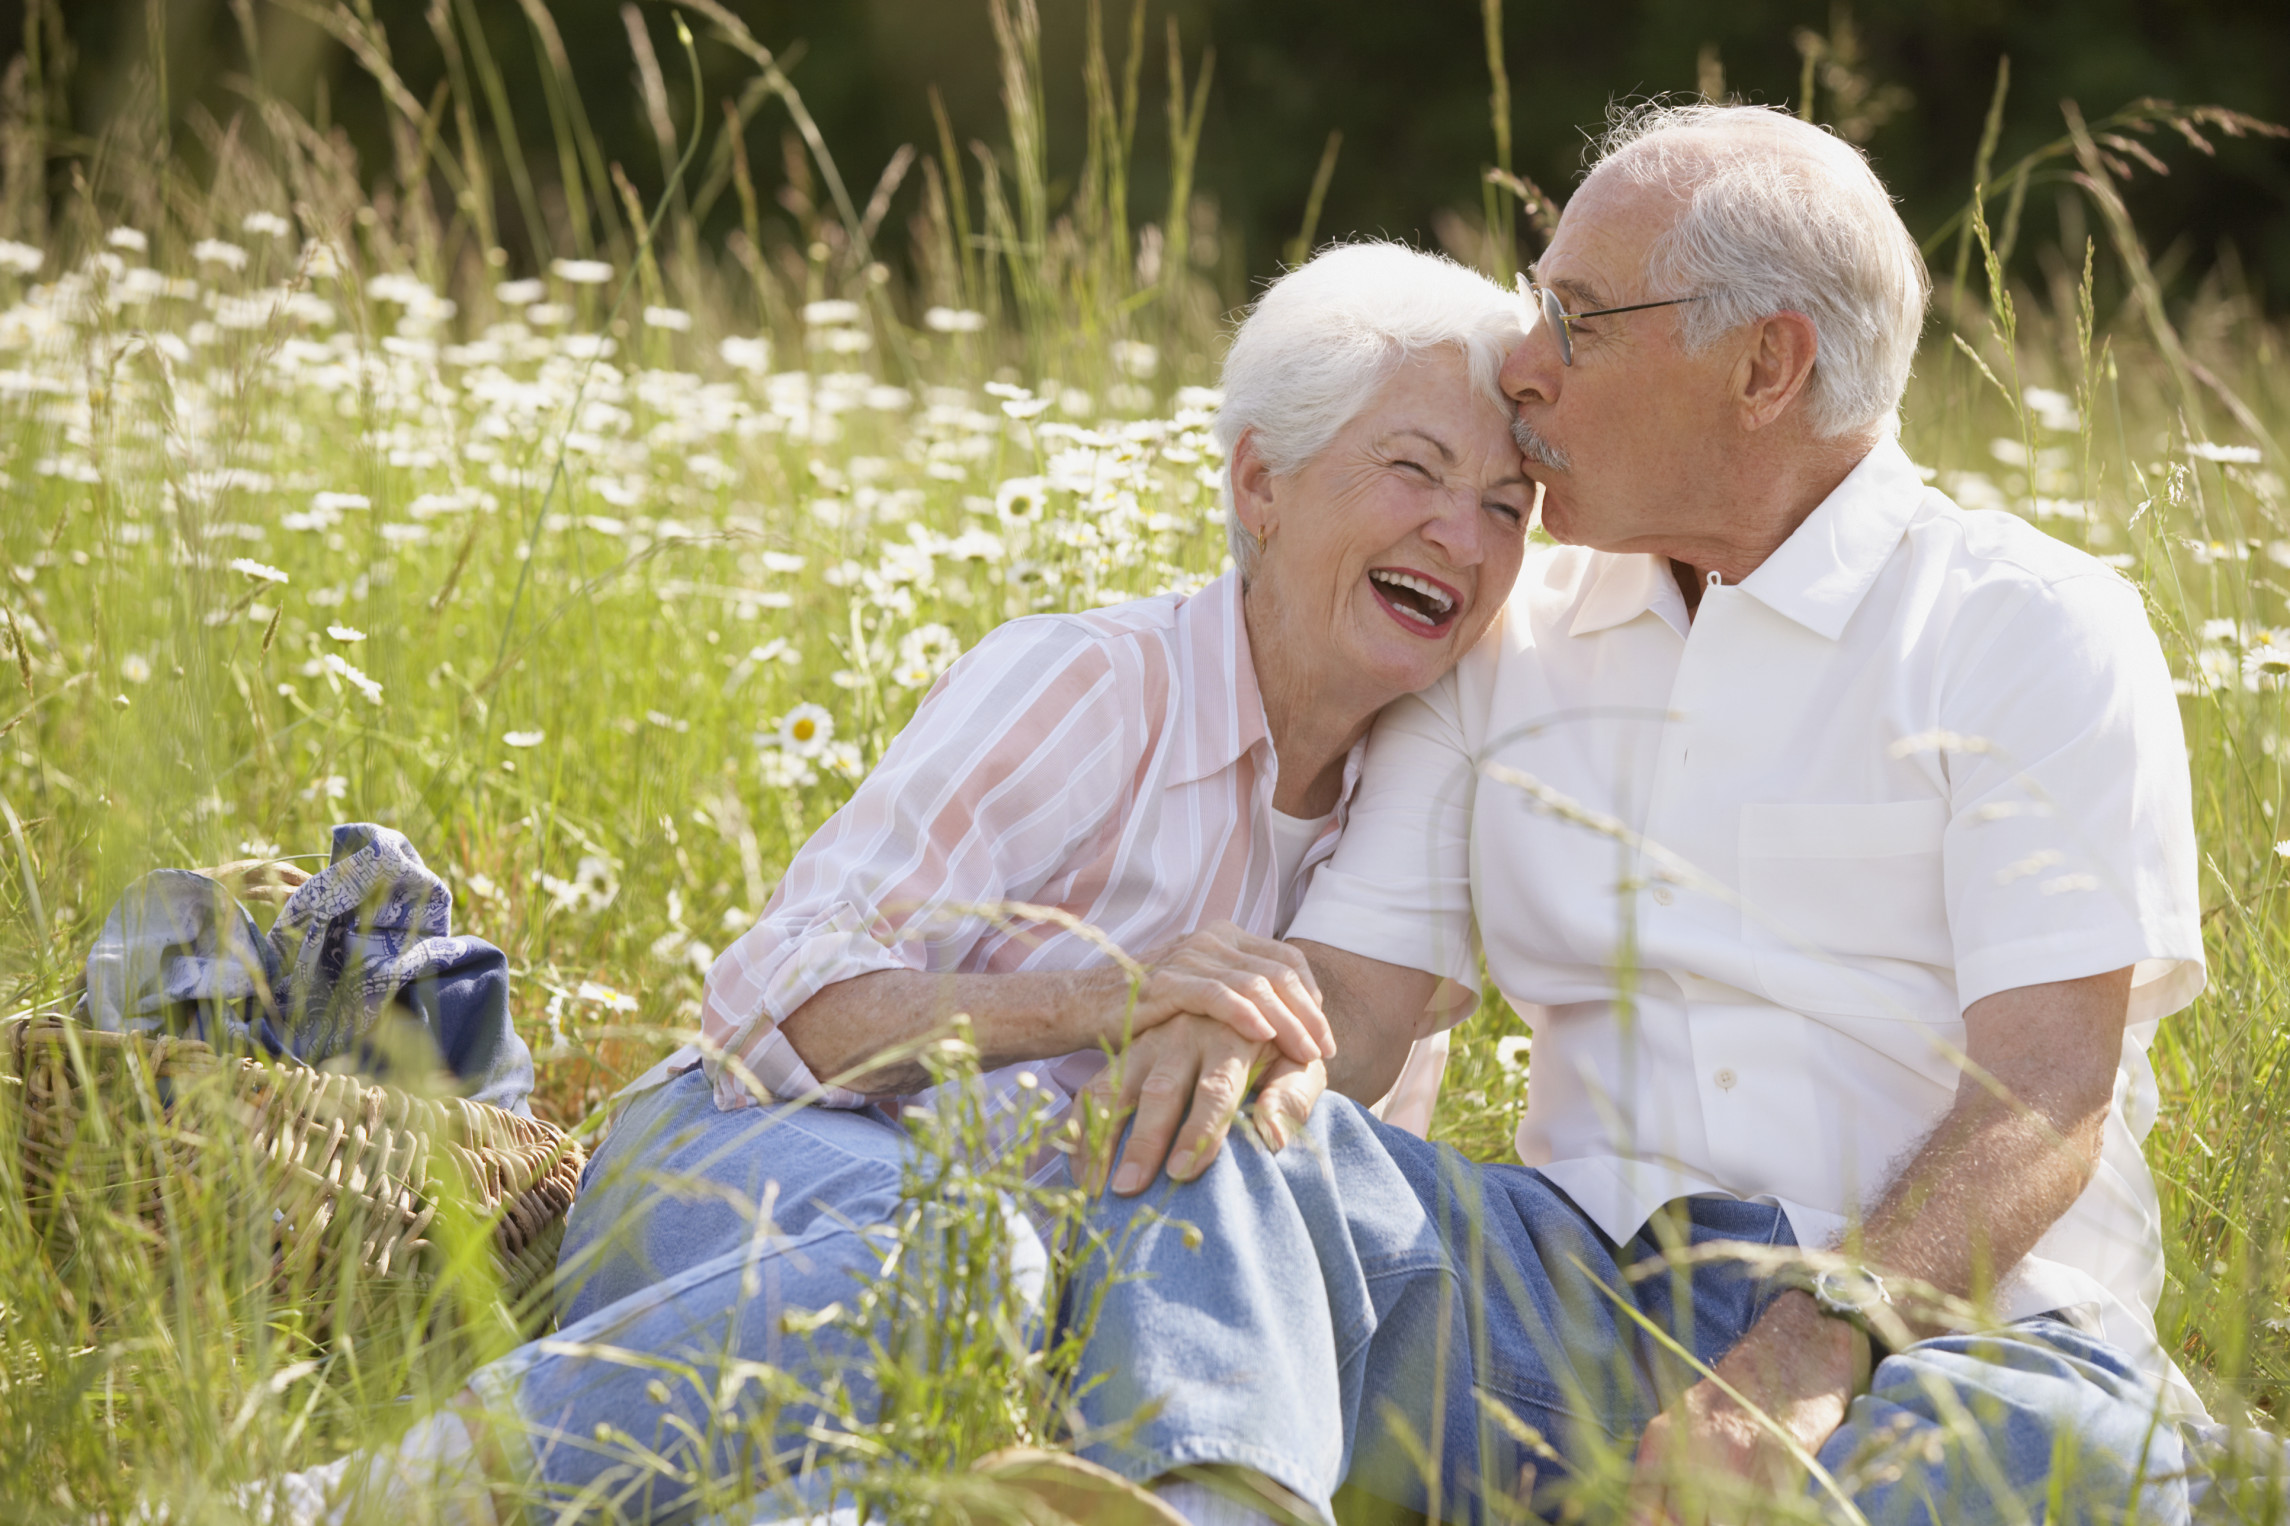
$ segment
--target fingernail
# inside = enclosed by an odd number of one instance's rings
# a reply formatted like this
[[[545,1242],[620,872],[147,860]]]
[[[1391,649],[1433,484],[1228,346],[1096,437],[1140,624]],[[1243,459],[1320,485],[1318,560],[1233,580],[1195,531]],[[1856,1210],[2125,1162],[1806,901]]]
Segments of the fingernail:
[[[1135,1192],[1142,1184],[1143,1171],[1138,1166],[1132,1164],[1123,1166],[1115,1179],[1114,1192],[1125,1195]]]

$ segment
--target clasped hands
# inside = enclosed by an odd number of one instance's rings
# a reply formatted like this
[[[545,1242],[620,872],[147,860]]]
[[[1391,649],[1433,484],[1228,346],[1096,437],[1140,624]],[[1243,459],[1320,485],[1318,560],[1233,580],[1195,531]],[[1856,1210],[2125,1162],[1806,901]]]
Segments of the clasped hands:
[[[1301,1128],[1327,1083],[1324,1063],[1337,1049],[1316,981],[1302,953],[1288,945],[1219,921],[1147,957],[1142,979],[1124,981],[1110,1039],[1117,1045],[1124,1030],[1130,1040],[1089,1088],[1088,1098],[1111,1112],[1112,1124],[1083,1173],[1092,1191],[1102,1188],[1123,1120],[1133,1121],[1111,1178],[1114,1192],[1129,1196],[1145,1189],[1166,1162],[1172,1180],[1189,1181],[1208,1168],[1254,1086],[1256,1090],[1255,1127],[1267,1145],[1277,1151]]]

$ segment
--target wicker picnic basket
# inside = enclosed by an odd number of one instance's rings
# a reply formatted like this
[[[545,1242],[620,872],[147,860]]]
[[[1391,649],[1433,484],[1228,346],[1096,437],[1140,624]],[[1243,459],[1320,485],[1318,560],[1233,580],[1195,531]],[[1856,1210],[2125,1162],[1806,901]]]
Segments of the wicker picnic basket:
[[[581,1145],[550,1124],[458,1098],[425,1098],[349,1075],[226,1056],[196,1040],[105,1032],[50,1016],[0,1022],[0,1086],[8,1093],[26,1203],[64,1262],[84,1244],[91,1215],[156,1239],[164,1235],[184,1183],[223,1180],[242,1225],[269,1225],[274,1281],[285,1295],[344,1288],[420,1288],[432,1284],[447,1260],[438,1215],[451,1204],[489,1238],[501,1296],[530,1324],[545,1320],[556,1253],[585,1158]]]

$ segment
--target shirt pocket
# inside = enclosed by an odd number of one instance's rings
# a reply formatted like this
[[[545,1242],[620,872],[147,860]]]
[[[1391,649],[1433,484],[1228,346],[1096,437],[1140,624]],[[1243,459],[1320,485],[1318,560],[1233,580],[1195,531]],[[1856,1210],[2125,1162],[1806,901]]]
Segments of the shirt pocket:
[[[1909,1017],[1902,976],[1911,988],[1924,983],[1902,965],[1948,968],[1954,959],[1946,912],[1942,853],[1948,810],[1939,800],[1910,800],[1873,805],[1752,804],[1741,807],[1739,854],[1745,940],[1754,953],[1758,978],[1772,1000],[1790,1009],[1871,1016]]]

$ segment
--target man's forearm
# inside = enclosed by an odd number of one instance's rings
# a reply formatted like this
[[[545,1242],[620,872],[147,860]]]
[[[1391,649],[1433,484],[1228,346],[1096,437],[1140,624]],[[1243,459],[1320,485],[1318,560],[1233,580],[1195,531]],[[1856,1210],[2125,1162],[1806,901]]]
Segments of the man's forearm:
[[[1918,1281],[1957,1298],[1983,1291],[2010,1270],[2080,1195],[2095,1168],[2119,1059],[2132,973],[2128,968],[2108,974],[2004,991],[1978,1000],[1965,1012],[1967,1060],[1953,1107],[1884,1193],[1847,1250],[1882,1276]],[[1640,1472],[1663,1466],[1675,1447],[1702,1465],[1752,1476],[1774,1471],[1782,1454],[1732,1397],[1737,1392],[1783,1424],[1806,1451],[1817,1451],[1846,1413],[1862,1343],[1850,1327],[1821,1315],[1813,1299],[1795,1290],[1778,1297],[1717,1368],[1719,1378],[1694,1385],[1677,1411],[1657,1421],[1640,1446]],[[1911,1303],[1897,1309],[1915,1338],[1941,1333],[1948,1327]]]
[[[869,1095],[896,1095],[922,1090],[931,1077],[911,1048],[943,1031],[956,1013],[969,1013],[982,1065],[988,1068],[1091,1049],[1113,1037],[1106,1016],[1124,982],[1120,970],[1109,968],[1000,974],[946,974],[899,970],[874,971],[823,988],[781,1024],[781,1030],[818,1079]]]
[[[1944,1294],[1964,1298],[1986,1290],[2017,1264],[2087,1187],[2098,1157],[2104,1110],[2070,1118],[2019,1099],[2001,1098],[1969,1076],[1961,1085],[1957,1103],[1876,1205],[1861,1230],[1859,1256],[1884,1274],[1924,1283]],[[1940,1327],[1903,1310],[1912,1331],[1920,1335],[1936,1333]]]
[[[1324,1008],[1337,1042],[1337,1053],[1325,1063],[1329,1088],[1368,1105],[1379,1101],[1395,1085],[1414,1041],[1434,1029],[1437,1018],[1427,1007],[1439,988],[1439,978],[1424,972],[1385,963],[1307,940],[1296,940],[1296,946],[1304,951],[1321,986]]]
[[[2125,971],[1999,993],[1976,1003],[1966,1014],[1968,1060],[1953,1107],[1872,1209],[1861,1231],[1858,1254],[1879,1272],[1919,1281],[1956,1298],[1983,1292],[2010,1271],[2083,1192],[2097,1166],[2119,1058],[2132,972]],[[1911,1330],[1928,1334],[1938,1327],[1910,1316]]]

